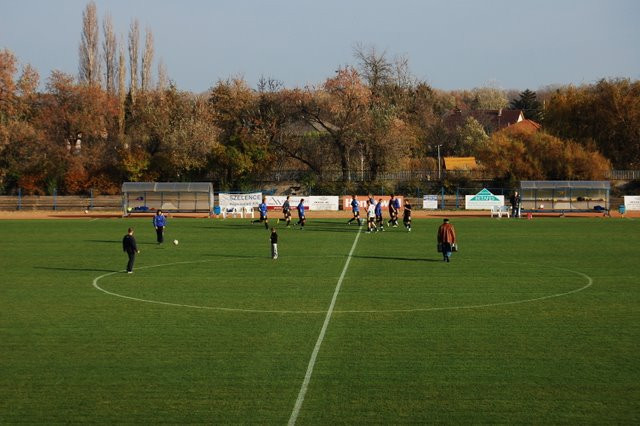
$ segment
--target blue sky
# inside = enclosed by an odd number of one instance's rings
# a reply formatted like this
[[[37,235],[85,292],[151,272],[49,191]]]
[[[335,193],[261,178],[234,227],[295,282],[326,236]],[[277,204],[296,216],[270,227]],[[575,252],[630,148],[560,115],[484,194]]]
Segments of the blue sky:
[[[407,56],[413,75],[439,89],[468,89],[489,84],[508,89],[537,89],[546,85],[590,83],[604,77],[640,78],[640,0],[543,0],[523,2],[496,0],[451,0],[447,1],[415,0],[182,0],[95,0],[100,18],[110,12],[117,31],[125,37],[130,23],[135,17],[140,21],[143,45],[144,29],[149,26],[155,37],[155,59],[163,59],[170,77],[182,89],[202,93],[221,79],[241,75],[253,86],[262,75],[280,80],[290,87],[321,83],[341,65],[354,64],[353,48],[358,43],[374,46],[390,56]],[[0,47],[14,51],[21,63],[31,63],[45,80],[54,69],[77,75],[81,19],[87,0],[0,0]]]

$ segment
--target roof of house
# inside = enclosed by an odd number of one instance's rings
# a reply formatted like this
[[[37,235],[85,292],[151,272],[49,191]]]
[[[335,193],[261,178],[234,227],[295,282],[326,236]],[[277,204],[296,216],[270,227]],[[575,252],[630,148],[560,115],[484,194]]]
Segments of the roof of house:
[[[463,126],[468,117],[472,117],[482,124],[488,133],[499,130],[517,123],[525,119],[522,110],[501,109],[493,110],[469,110],[463,111],[458,108],[456,108],[444,118],[445,123],[449,128],[453,128]]]
[[[506,131],[521,131],[527,133],[534,133],[540,130],[542,126],[538,123],[529,119],[525,119],[518,122],[504,129]]]
[[[454,170],[473,170],[478,168],[475,157],[444,157],[444,168],[449,171]]]

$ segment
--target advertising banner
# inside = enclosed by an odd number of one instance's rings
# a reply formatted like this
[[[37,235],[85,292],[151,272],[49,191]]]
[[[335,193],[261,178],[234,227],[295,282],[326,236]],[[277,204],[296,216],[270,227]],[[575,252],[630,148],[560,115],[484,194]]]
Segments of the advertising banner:
[[[290,196],[289,202],[293,211],[299,203],[300,199],[304,198],[305,209],[312,211],[338,211],[339,207],[339,196]],[[268,209],[281,210],[281,208],[286,199],[286,196],[267,196],[267,203]]]
[[[504,196],[502,195],[497,196],[493,194],[485,188],[481,190],[481,191],[474,195],[465,195],[465,208],[471,210],[492,210],[493,207],[498,206],[504,206]]]
[[[424,195],[423,198],[423,209],[437,209],[438,207],[438,195]]]
[[[388,195],[372,195],[376,204],[380,200],[382,200],[382,205],[383,209],[387,209],[389,204],[390,196]],[[351,209],[351,196],[342,196],[342,209],[350,211]],[[360,209],[366,209],[367,206],[368,196],[363,196],[357,195],[356,198],[359,204]],[[400,203],[401,208],[404,204],[404,196],[396,196]]]
[[[257,192],[255,193],[219,193],[219,206],[226,208],[234,208],[253,207],[257,207],[261,203],[262,199],[262,192]]]
[[[628,211],[636,211],[640,210],[640,196],[624,196],[624,201],[625,209]]]

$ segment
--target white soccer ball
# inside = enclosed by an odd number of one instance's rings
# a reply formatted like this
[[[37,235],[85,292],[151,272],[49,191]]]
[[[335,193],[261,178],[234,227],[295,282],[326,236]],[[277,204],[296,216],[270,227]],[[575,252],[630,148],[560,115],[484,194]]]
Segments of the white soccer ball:
[[[84,213],[87,214],[90,212],[87,210],[85,210]]]
[[[176,245],[180,244],[178,243],[180,242],[176,239],[177,240],[173,240],[173,244]]]
[[[539,209],[544,209],[544,204],[540,204]]]

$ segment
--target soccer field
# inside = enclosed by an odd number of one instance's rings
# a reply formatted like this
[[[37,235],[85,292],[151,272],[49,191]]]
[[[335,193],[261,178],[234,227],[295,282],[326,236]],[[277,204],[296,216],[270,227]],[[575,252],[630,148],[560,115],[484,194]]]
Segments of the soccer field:
[[[463,423],[593,423],[640,424],[640,220],[595,218],[538,218],[531,220],[472,218],[453,218],[461,248],[449,264],[441,261],[434,238],[441,219],[417,219],[410,234],[400,227],[373,234],[339,220],[310,218],[304,231],[278,226],[280,259],[270,259],[269,231],[244,219],[169,219],[165,244],[157,246],[151,219],[0,220],[0,423],[256,423],[260,424]],[[128,226],[134,226],[140,250],[133,275],[122,273],[127,261],[120,242]]]

